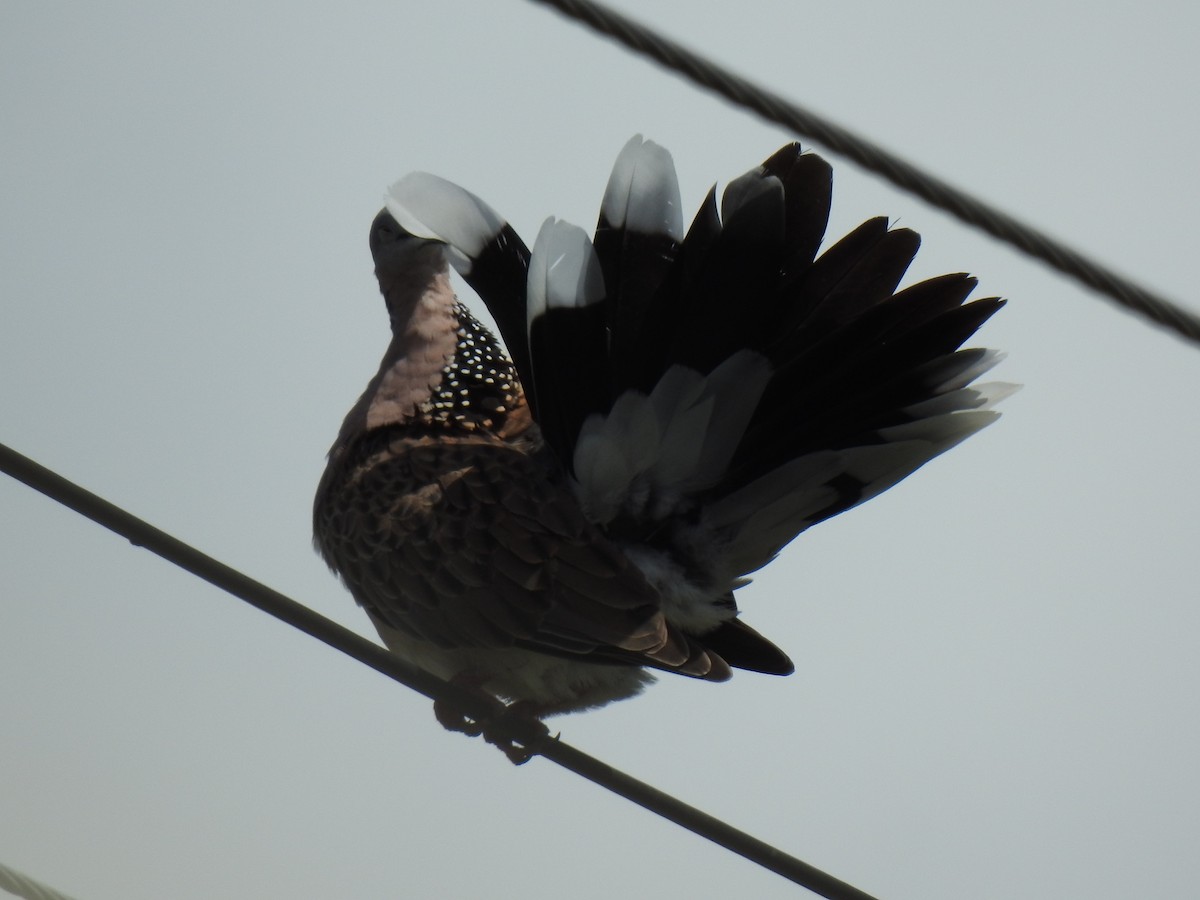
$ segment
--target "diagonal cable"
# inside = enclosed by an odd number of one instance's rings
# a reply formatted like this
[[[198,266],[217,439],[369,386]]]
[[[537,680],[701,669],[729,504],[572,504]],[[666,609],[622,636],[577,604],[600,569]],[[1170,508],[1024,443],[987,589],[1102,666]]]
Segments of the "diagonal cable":
[[[608,765],[559,740],[551,738],[541,722],[513,717],[495,718],[496,710],[487,700],[407,664],[393,653],[184,543],[0,443],[0,469],[25,484],[176,565],[431,699],[448,703],[478,721],[498,725],[497,731],[535,753],[829,900],[875,900],[871,896],[738,829]]]
[[[654,31],[591,0],[533,0],[557,10],[721,96],[842,155],[940,209],[1043,262],[1109,298],[1118,305],[1163,326],[1196,343],[1200,343],[1200,316],[1141,286],[1036,229],[907,162],[870,141],[778,95],[747,80]]]
[[[26,900],[71,900],[71,898],[7,866],[0,864],[0,888],[6,892]]]

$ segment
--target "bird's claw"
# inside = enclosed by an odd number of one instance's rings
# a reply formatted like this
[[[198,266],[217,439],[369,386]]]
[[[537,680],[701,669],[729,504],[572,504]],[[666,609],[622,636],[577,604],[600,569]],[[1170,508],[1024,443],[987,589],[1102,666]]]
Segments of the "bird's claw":
[[[556,741],[560,738],[558,734],[551,735],[549,729],[539,717],[532,706],[518,702],[507,707],[499,717],[484,724],[483,735],[484,739],[500,749],[514,765],[522,765],[540,753],[547,741]],[[528,731],[536,728],[536,733],[531,738],[513,737],[514,724],[521,730]]]
[[[558,735],[551,735],[548,729],[538,716],[535,705],[519,702],[506,706],[480,690],[480,695],[495,706],[494,712],[483,718],[474,718],[449,701],[437,699],[434,704],[435,717],[447,730],[465,734],[472,737],[479,736],[502,751],[514,765],[522,765],[538,754],[540,747],[548,740],[558,740]],[[536,727],[537,733],[530,738],[514,736],[514,731],[527,733]]]

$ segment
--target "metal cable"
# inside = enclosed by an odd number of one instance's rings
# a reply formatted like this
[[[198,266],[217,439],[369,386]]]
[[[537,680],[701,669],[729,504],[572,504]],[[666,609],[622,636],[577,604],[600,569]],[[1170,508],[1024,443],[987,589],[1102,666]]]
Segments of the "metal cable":
[[[871,896],[742,831],[608,765],[551,736],[540,721],[497,715],[497,708],[483,698],[407,664],[391,652],[188,545],[0,443],[0,469],[25,484],[189,572],[431,699],[451,704],[479,722],[488,722],[493,734],[515,741],[532,754],[539,755],[829,900],[874,900]]]
[[[68,896],[34,880],[23,874],[0,863],[0,888],[6,892],[27,900],[72,900]]]
[[[1056,240],[910,164],[868,140],[821,117],[784,98],[741,77],[690,50],[592,0],[532,0],[551,7],[667,67],[704,87],[853,161],[942,210],[1041,261],[1102,294],[1120,306],[1165,327],[1194,342],[1200,343],[1200,316],[1135,283]]]

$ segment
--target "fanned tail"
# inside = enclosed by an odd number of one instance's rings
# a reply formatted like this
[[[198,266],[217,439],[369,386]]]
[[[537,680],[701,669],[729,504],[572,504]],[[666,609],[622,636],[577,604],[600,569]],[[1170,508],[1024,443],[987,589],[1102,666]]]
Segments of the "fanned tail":
[[[737,620],[731,592],[804,529],[878,494],[997,418],[991,407],[1015,388],[1005,384],[970,386],[1002,357],[991,350],[960,348],[1004,302],[998,298],[966,300],[977,282],[965,274],[945,275],[896,291],[921,242],[917,233],[871,218],[817,256],[829,218],[832,176],[828,163],[791,143],[725,188],[719,205],[714,187],[684,234],[674,167],[666,150],[636,135],[621,151],[605,193],[594,241],[576,227],[550,219],[529,254],[507,223],[474,196],[429,175],[399,182],[389,194],[389,209],[405,229],[449,243],[460,270],[495,316],[547,442],[575,481],[576,493],[589,518],[622,545],[665,597],[666,616],[738,667],[783,673],[791,664],[776,647]]]

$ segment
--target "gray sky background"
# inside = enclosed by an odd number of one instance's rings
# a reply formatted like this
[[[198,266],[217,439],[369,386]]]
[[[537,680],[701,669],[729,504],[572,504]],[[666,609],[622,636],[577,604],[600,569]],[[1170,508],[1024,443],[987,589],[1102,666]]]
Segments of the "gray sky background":
[[[444,0],[438,3],[3,3],[0,18],[0,440],[365,635],[370,625],[309,548],[311,497],[339,422],[375,367],[389,336],[365,238],[386,184],[413,168],[436,172],[485,197],[530,240],[549,213],[592,227],[613,158],[634,131],[672,149],[691,211],[709,187],[755,165],[790,138],[527,2]],[[925,236],[912,278],[965,269],[1012,302],[981,335],[1010,354],[996,377],[1025,384],[999,423],[872,502],[803,536],[740,594],[747,619],[789,650],[799,670],[790,680],[743,674],[724,687],[667,678],[641,699],[556,722],[566,740],[884,899],[1194,896],[1200,801],[1200,611],[1196,587],[1200,353],[828,154],[836,169],[832,237],[881,212]],[[0,860],[84,900],[238,897],[795,897],[797,888],[540,760],[518,770],[488,746],[440,730],[426,701],[3,477],[0,481]],[[1181,2],[813,3],[777,0],[716,4],[645,0],[636,15],[1195,308],[1200,6]]]

